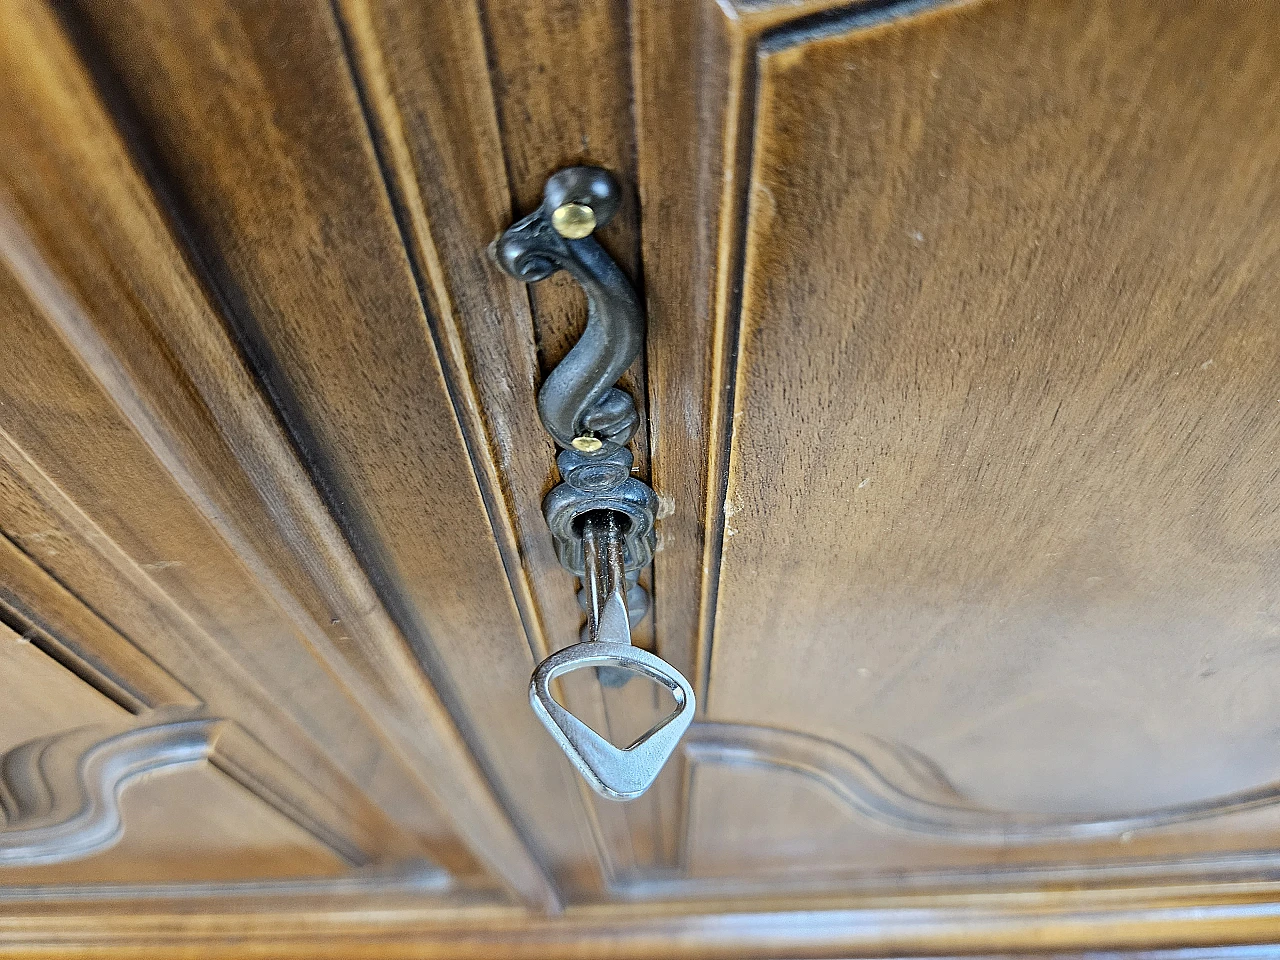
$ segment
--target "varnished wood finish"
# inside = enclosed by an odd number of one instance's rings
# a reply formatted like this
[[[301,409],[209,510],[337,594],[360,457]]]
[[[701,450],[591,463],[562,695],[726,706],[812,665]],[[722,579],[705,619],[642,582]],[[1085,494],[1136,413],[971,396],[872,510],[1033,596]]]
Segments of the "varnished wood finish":
[[[782,727],[847,742],[860,731],[920,750],[971,801],[1033,812],[1125,812],[1211,797],[1277,777],[1270,743],[1271,595],[1276,591],[1273,485],[1276,272],[1280,129],[1275,125],[1277,28],[1274,7],[1189,8],[1172,22],[1140,5],[1027,9],[980,3],[895,19],[893,10],[765,37],[756,62],[749,193],[745,200],[741,299],[726,328],[732,364],[721,421],[730,424],[721,555],[704,707],[709,716]],[[730,779],[703,800],[714,811],[744,791]],[[1158,845],[1165,855],[1200,845],[1175,833]],[[1237,842],[1271,846],[1270,827]],[[1109,856],[1134,856],[1119,832]]]
[[[589,159],[620,171],[626,152],[611,133],[608,154],[579,152],[597,123],[602,131],[618,130],[617,104],[626,98],[610,80],[617,72],[602,60],[585,87],[605,100],[560,122],[565,92],[543,71],[521,68],[514,34],[506,59],[512,70],[525,69],[518,84],[491,77],[485,60],[484,12],[461,6],[444,18],[417,5],[345,3],[340,9],[351,38],[357,70],[365,85],[371,124],[383,145],[391,190],[398,195],[441,351],[470,438],[474,465],[491,510],[490,519],[536,659],[576,640],[582,615],[574,597],[574,579],[559,566],[539,505],[553,482],[554,448],[529,401],[544,370],[560,359],[564,343],[549,355],[536,344],[564,340],[568,325],[583,323],[580,291],[556,287],[540,300],[541,312],[531,310],[528,290],[502,273],[487,255],[488,243],[512,221],[524,200],[510,198],[503,145],[513,140],[531,157],[519,180],[531,207],[538,202],[546,170]],[[563,807],[592,829],[589,834],[560,829],[543,833],[544,850],[581,885],[599,885],[607,875],[645,858],[655,831],[675,818],[655,816],[650,800],[623,809],[600,802],[580,787],[581,803]],[[593,684],[572,697],[574,710],[602,726],[643,708]],[[631,209],[626,206],[602,237],[623,263]],[[583,25],[584,43],[598,32]],[[574,777],[557,757],[550,764]],[[587,132],[570,136],[583,123]]]
[[[355,781],[386,804],[407,830],[429,840],[450,868],[473,874],[474,863],[424,793],[470,780],[449,806],[471,819],[478,833],[495,830],[494,862],[539,903],[551,896],[444,713],[421,693],[422,675],[391,642],[364,661],[340,654],[344,642],[375,642],[390,629],[329,518],[289,450],[170,234],[69,46],[62,26],[32,4],[8,16],[14,52],[4,56],[10,100],[25,108],[11,134],[20,151],[7,153],[11,217],[41,216],[41,227],[10,221],[7,252],[30,297],[40,304],[44,318],[15,298],[2,332],[15,338],[7,352],[24,357],[20,378],[9,377],[6,429],[19,445],[8,462],[55,516],[42,523],[14,492],[4,505],[16,511],[5,533],[81,595],[96,588],[67,546],[47,536],[72,537],[81,503],[95,515],[83,522],[93,550],[114,553],[146,597],[142,613],[111,616],[140,643],[157,612],[179,624],[146,641],[148,652],[193,687],[203,673],[200,695],[211,708],[239,718],[261,707],[280,718],[252,728],[278,750],[308,757],[303,767],[320,774],[317,751],[335,758],[349,780],[328,789],[334,797],[352,796]],[[352,668],[399,674],[434,722],[397,723],[395,709],[369,712],[375,700]],[[430,759],[411,760],[387,746],[387,734],[418,751],[436,722],[445,724]],[[103,583],[118,606],[119,572]],[[276,530],[297,531],[293,555]],[[439,762],[454,766],[460,780],[439,776]],[[341,633],[347,613],[362,629]],[[62,409],[41,400],[46,390]],[[189,367],[175,369],[175,351]]]
[[[104,693],[112,700],[134,713],[163,705],[196,706],[198,699],[74,596],[9,539],[0,539],[0,609],[4,623],[22,638]]]
[[[56,886],[82,884],[252,880],[339,875],[366,861],[362,851],[331,834],[310,830],[262,800],[261,783],[242,777],[248,768],[222,744],[226,723],[167,710],[148,722],[121,723],[119,717],[32,739],[5,752],[2,765],[6,820],[0,848],[6,882],[18,886]],[[53,693],[56,688],[36,671],[26,670],[20,676]],[[58,701],[61,717],[72,717],[64,690]]]
[[[616,0],[597,0],[569,5],[532,5],[519,0],[485,0],[480,6],[490,60],[492,90],[514,214],[525,214],[539,205],[548,173],[575,164],[601,165],[614,173],[624,193],[619,211],[597,238],[631,278],[640,282],[634,129],[632,118],[627,7]],[[600,838],[605,870],[610,877],[669,861],[673,854],[675,815],[672,779],[668,777],[653,793],[622,807],[587,796]],[[562,359],[583,329],[582,291],[566,275],[560,274],[527,288],[539,379]],[[602,729],[643,728],[656,720],[655,686],[635,682],[618,691],[592,684],[565,690],[572,706]],[[539,600],[541,609],[564,610],[546,624],[554,628],[547,639],[555,650],[575,640],[581,615],[576,602],[563,606],[570,593],[565,575],[551,564]],[[618,384],[636,398],[642,424],[633,443],[638,476],[649,477],[649,440],[645,358],[643,354]],[[653,649],[653,618],[646,618],[634,631],[633,643]],[[476,366],[478,379],[492,378],[483,365]],[[545,489],[550,474],[543,463],[540,475]],[[570,72],[562,69],[568,59],[576,65]],[[651,589],[647,572],[641,581]]]
[[[1051,958],[1055,960],[1258,960],[1272,955],[1280,918],[1275,885],[1237,883],[1226,887],[1198,886],[1153,895],[1150,891],[1061,891],[1015,896],[991,894],[949,898],[935,896],[758,902],[704,901],[695,908],[675,903],[570,908],[559,918],[532,917],[514,909],[457,897],[437,906],[423,906],[411,888],[379,898],[377,920],[365,912],[344,910],[342,886],[295,885],[286,897],[240,897],[219,910],[205,907],[196,925],[178,911],[192,900],[150,901],[131,916],[112,911],[107,900],[94,905],[70,897],[33,916],[20,897],[11,897],[0,923],[0,946],[16,957],[225,957],[436,958],[582,958],[722,960],[913,957]]]
[[[998,955],[1267,956],[1246,945],[1279,941],[1280,764],[1274,757],[1276,478],[1280,278],[1280,7],[1273,3],[843,2],[839,0],[486,0],[437,6],[397,0],[303,0],[288,4],[3,0],[0,44],[0,580],[0,798],[10,850],[93,795],[123,832],[0,869],[0,953],[7,955],[630,957]],[[556,454],[533,406],[537,387],[584,322],[581,293],[563,277],[530,287],[504,276],[486,254],[491,238],[537,203],[547,174],[576,162],[609,167],[625,188],[621,213],[598,237],[641,290],[649,312],[646,352],[622,381],[646,415],[636,465],[661,497],[652,616],[636,635],[696,681],[701,714],[685,749],[643,801],[619,806],[591,795],[529,713],[525,685],[536,661],[577,639],[581,615],[540,513]],[[626,741],[660,715],[649,684],[605,688],[583,673],[559,692],[596,729]],[[102,758],[156,729],[147,779],[116,779]],[[171,748],[182,731],[201,731],[190,756]]]
[[[518,695],[533,664],[435,346],[345,54],[341,32],[326,4],[272,11],[158,8],[148,4],[122,19],[119,7],[85,5],[85,32],[106,58],[153,140],[149,145],[174,189],[173,210],[228,308],[227,321],[274,400],[294,443],[302,445],[314,478],[397,630],[428,667],[508,810],[516,810],[516,829],[549,846],[576,830],[568,800],[574,783],[550,762],[553,750]],[[406,695],[421,698],[419,666],[401,660]],[[509,843],[493,862],[515,863]],[[404,656],[391,642],[376,657]],[[222,118],[215,126],[204,122],[211,108]],[[452,809],[466,804],[461,794],[446,803]],[[405,724],[400,733],[410,743],[415,736]]]

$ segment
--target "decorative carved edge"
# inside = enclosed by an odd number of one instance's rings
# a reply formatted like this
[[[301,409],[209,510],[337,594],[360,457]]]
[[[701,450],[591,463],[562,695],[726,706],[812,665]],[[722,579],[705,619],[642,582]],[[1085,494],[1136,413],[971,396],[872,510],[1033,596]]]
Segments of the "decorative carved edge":
[[[32,608],[33,620],[48,621],[60,631],[50,641],[92,642],[95,656],[68,663],[33,637],[33,646],[145,723],[156,723],[161,710],[191,718],[219,708],[203,703],[184,683],[208,693],[234,691],[237,708],[243,707],[249,727],[227,721],[211,762],[228,776],[331,847],[354,866],[383,862],[407,854],[440,862],[430,841],[389,817],[384,801],[353,788],[349,772],[316,741],[297,741],[282,753],[258,739],[259,733],[278,744],[294,740],[298,720],[261,690],[253,691],[250,675],[222,654],[216,640],[188,618],[178,605],[0,429],[0,484],[7,490],[5,504],[33,526],[60,530],[57,550],[36,558],[15,547],[8,559],[23,557],[32,562],[30,577],[22,563],[1,564],[6,582]],[[145,651],[173,632],[197,650],[219,654],[202,656],[181,683],[168,672],[147,673],[153,662]],[[115,674],[135,683],[141,674],[149,678],[148,690],[166,682],[173,688],[136,703],[137,697],[121,696]],[[60,585],[65,579],[90,593],[73,595]],[[74,621],[52,621],[53,610],[77,615]],[[130,637],[115,633],[117,623],[132,623]],[[46,566],[55,555],[60,565]]]
[[[50,864],[82,859],[113,847],[124,831],[119,800],[129,785],[145,775],[166,773],[204,763],[234,781],[324,845],[333,854],[354,868],[407,871],[416,883],[448,888],[454,880],[446,870],[419,860],[375,864],[359,828],[296,776],[233,722],[178,708],[149,712],[129,725],[95,724],[28,741],[0,756],[0,806],[6,822],[0,832],[0,867]],[[218,884],[218,889],[250,889],[252,882]],[[184,889],[191,884],[175,883],[164,888]]]
[[[129,729],[115,734],[99,724],[28,741],[0,757],[0,802],[8,822],[0,837],[0,865],[28,865],[58,863],[82,858],[112,847],[123,831],[119,801],[126,784],[144,775],[203,763],[212,757],[222,720],[188,719]]]
[[[69,903],[40,901],[6,903],[0,949],[25,955],[119,957],[194,956],[240,960],[251,948],[261,955],[360,958],[414,957],[420,960],[489,956],[521,960],[584,960],[606,956],[702,960],[709,957],[982,957],[1131,958],[1135,960],[1261,960],[1275,956],[1276,929],[1280,928],[1280,884],[1273,880],[1250,883],[1196,883],[1165,887],[969,893],[961,900],[915,895],[888,897],[843,896],[804,900],[776,897],[744,902],[615,904],[606,909],[581,909],[550,917],[487,898],[456,894],[427,904],[411,894],[372,895],[352,910],[324,900],[237,898],[214,902],[134,899],[123,911],[109,901]]]
[[[865,736],[853,748],[801,732],[741,724],[696,722],[685,737],[684,754],[693,773],[699,764],[753,766],[796,773],[814,781],[868,825],[931,841],[992,848],[1027,846],[1065,840],[1074,842],[1122,839],[1127,830],[1165,828],[1275,806],[1280,799],[1280,782],[1193,803],[1154,808],[1120,817],[1027,814],[983,808],[970,802],[950,784],[935,763],[909,747]],[[613,880],[609,891],[625,902],[789,897],[800,903],[818,903],[833,895],[904,897],[963,890],[967,897],[987,895],[995,884],[1019,897],[1051,885],[1056,888],[1122,884],[1150,891],[1211,882],[1228,885],[1271,880],[1280,862],[1274,849],[1256,849],[1063,862],[1061,858],[1038,862],[919,868],[907,871],[871,869],[854,864],[817,867],[782,874],[771,868],[728,876],[690,876],[685,868],[653,870]],[[682,861],[689,856],[687,835]]]
[[[1121,815],[1071,814],[1040,814],[997,810],[978,806],[958,793],[932,761],[908,747],[869,737],[860,737],[855,747],[800,732],[752,725],[702,722],[693,724],[685,743],[685,753],[694,763],[743,764],[795,772],[816,781],[852,811],[879,826],[944,842],[986,846],[1031,845],[1056,841],[1077,841],[1118,838],[1127,831],[1160,828],[1268,807],[1280,802],[1280,781],[1199,801],[1149,809]]]

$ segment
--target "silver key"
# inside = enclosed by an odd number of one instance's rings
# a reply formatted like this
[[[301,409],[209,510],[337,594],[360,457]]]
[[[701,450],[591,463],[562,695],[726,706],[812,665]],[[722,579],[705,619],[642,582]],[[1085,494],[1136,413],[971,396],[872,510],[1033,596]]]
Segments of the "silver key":
[[[535,669],[530,686],[530,700],[534,711],[573,764],[598,793],[614,800],[636,799],[652,785],[692,721],[696,705],[693,688],[679,672],[657,656],[632,645],[626,598],[628,585],[624,570],[623,538],[618,514],[603,511],[586,516],[583,529],[584,585],[588,595],[587,638],[550,656]],[[558,677],[586,667],[608,667],[649,677],[670,691],[676,703],[674,712],[625,749],[614,746],[553,699],[549,684]]]

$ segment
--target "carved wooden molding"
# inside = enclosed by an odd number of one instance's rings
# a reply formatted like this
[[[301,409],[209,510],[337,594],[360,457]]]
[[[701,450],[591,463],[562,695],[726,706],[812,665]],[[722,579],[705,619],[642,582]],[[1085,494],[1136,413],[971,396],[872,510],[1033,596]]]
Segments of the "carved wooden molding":
[[[985,808],[966,799],[947,780],[937,765],[911,748],[867,736],[850,746],[796,731],[740,724],[695,723],[686,738],[685,753],[694,763],[747,764],[797,773],[816,781],[855,814],[884,827],[944,842],[996,846],[1039,844],[1054,841],[1078,841],[1117,838],[1128,831],[1153,829],[1215,818],[1276,804],[1280,799],[1280,783],[1275,782],[1209,799],[1115,815],[1038,814]]]
[[[179,708],[149,712],[125,725],[95,724],[28,741],[0,756],[0,805],[5,821],[0,833],[0,866],[29,866],[77,860],[110,849],[124,832],[119,799],[128,785],[144,775],[163,774],[206,762],[260,799],[354,868],[406,866],[372,857],[362,827],[267,751],[235,723]],[[449,885],[449,873],[411,857],[408,863],[417,882],[428,876],[435,885]]]
[[[111,900],[67,902],[35,896],[6,901],[0,947],[26,956],[163,957],[242,958],[251,946],[272,956],[422,960],[500,956],[509,960],[584,960],[606,956],[703,960],[710,957],[1004,957],[1079,958],[1085,956],[1150,960],[1261,960],[1275,956],[1274,947],[1231,946],[1273,942],[1280,919],[1280,885],[1272,880],[1249,883],[1196,883],[1165,887],[969,893],[962,901],[916,896],[881,897],[845,896],[805,902],[775,897],[731,905],[720,902],[621,904],[606,910],[587,908],[547,917],[476,893],[459,892],[427,902],[410,890],[368,894],[359,909],[335,910],[327,898],[229,898],[217,901],[134,898],[125,910],[110,910]]]
[[[6,827],[0,834],[0,865],[26,865],[57,863],[82,858],[111,847],[122,833],[119,799],[127,783],[143,775],[206,762],[212,755],[222,721],[213,719],[184,719],[114,732],[98,724],[26,742],[0,757],[0,803],[6,815]]]

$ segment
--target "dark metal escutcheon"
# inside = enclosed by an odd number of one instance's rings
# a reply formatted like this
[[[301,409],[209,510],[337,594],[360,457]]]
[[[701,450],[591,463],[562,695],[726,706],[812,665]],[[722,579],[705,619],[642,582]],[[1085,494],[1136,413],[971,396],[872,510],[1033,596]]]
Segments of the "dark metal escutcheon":
[[[640,302],[627,277],[592,236],[572,240],[561,235],[552,223],[556,211],[570,204],[588,208],[593,214],[595,228],[606,225],[616,212],[622,195],[615,179],[605,170],[593,167],[572,167],[555,173],[547,182],[541,207],[506,230],[492,245],[493,256],[506,272],[527,283],[542,280],[563,268],[582,286],[588,301],[588,320],[582,336],[566,356],[547,377],[538,394],[538,409],[543,425],[561,447],[570,448],[576,438],[588,433],[624,446],[634,434],[639,423],[633,399],[613,386],[638,356],[643,346],[644,322]]]

